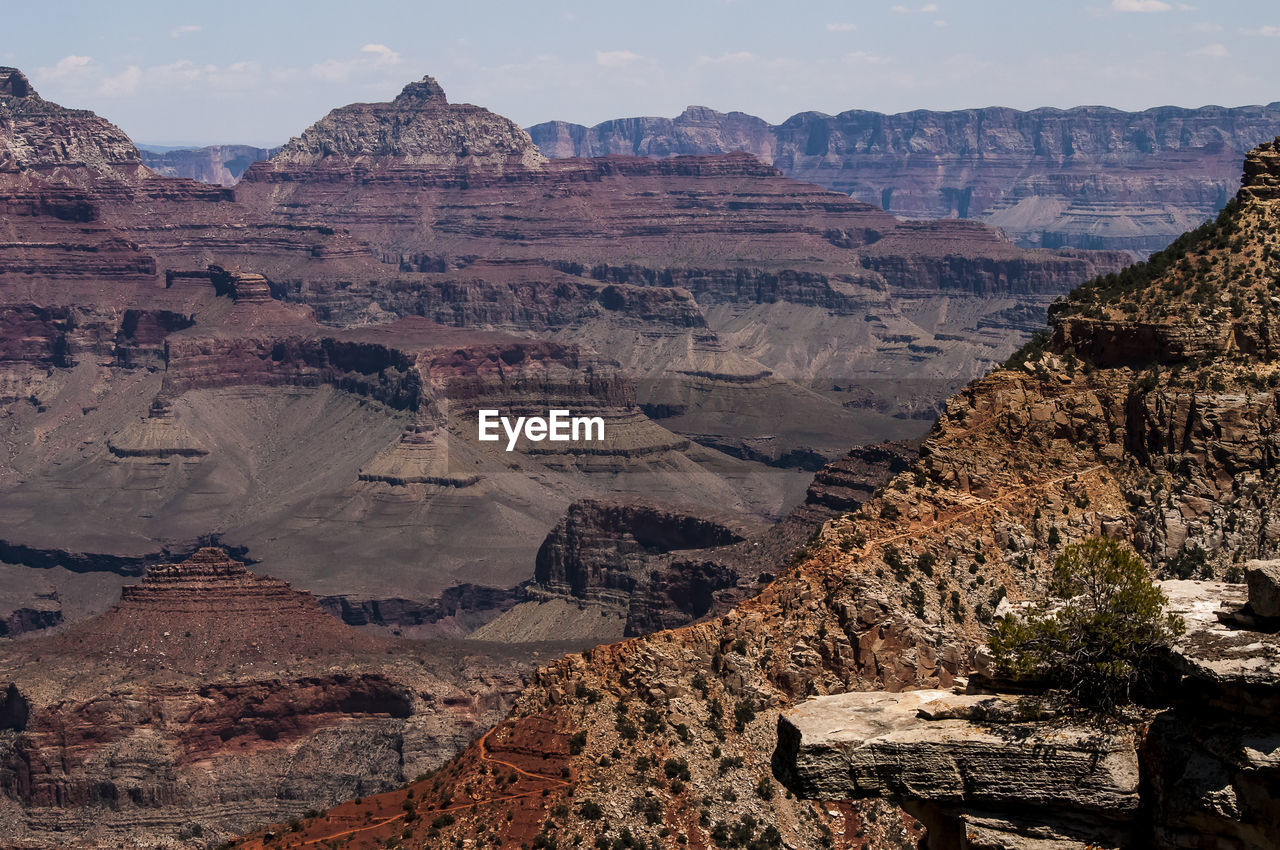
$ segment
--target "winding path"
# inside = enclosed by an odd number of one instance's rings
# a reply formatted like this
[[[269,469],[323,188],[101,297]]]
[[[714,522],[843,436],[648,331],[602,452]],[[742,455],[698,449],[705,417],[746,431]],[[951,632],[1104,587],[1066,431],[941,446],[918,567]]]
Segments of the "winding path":
[[[571,784],[563,779],[528,771],[511,762],[493,757],[488,750],[488,738],[499,728],[495,726],[487,731],[478,741],[479,760],[508,767],[516,773],[530,779],[552,783],[551,787],[566,787]],[[298,847],[307,847],[378,829],[405,818],[407,813],[401,813],[368,825],[339,832],[302,842]],[[542,793],[547,788],[537,788],[528,791],[457,804],[440,809],[434,809],[424,814],[431,815],[438,815],[482,805],[486,805],[514,800]]]

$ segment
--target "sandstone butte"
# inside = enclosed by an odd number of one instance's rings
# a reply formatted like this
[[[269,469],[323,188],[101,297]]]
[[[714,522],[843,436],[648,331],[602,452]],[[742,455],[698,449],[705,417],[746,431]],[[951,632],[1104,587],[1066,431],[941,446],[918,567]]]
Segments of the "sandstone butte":
[[[644,117],[619,119],[588,127],[553,120],[528,129],[541,151],[551,157],[630,155],[661,157],[746,151],[795,179],[833,189],[907,218],[972,218],[1000,228],[1025,247],[1062,245],[1130,250],[1144,257],[1214,214],[1238,189],[1239,161],[1248,150],[1280,133],[1280,102],[1265,106],[1181,108],[1161,107],[1133,113],[1098,106],[1024,111],[996,107],[946,112],[919,110],[893,115],[856,109],[834,116],[804,111],[775,126],[748,114],[692,106],[675,119]]]
[[[432,618],[462,599],[497,599],[532,576],[540,543],[577,499],[653,499],[691,513],[733,514],[741,526],[777,520],[800,500],[813,470],[857,444],[919,434],[933,410],[946,392],[1010,352],[1036,325],[1053,296],[1125,259],[1116,253],[1023,251],[976,222],[903,223],[868,205],[789,179],[745,154],[655,161],[623,157],[548,161],[513,123],[480,107],[451,103],[431,78],[411,84],[391,103],[342,106],[249,170],[234,189],[155,175],[120,129],[89,112],[43,100],[16,69],[3,69],[0,96],[0,400],[13,447],[0,462],[0,573],[31,594],[10,604],[14,628],[98,614],[123,581],[215,538],[358,620],[394,610]],[[581,407],[607,416],[608,444],[509,457],[476,442],[465,417],[494,399],[517,405]]]
[[[778,716],[811,696],[949,688],[968,672],[999,604],[1044,594],[1050,565],[1060,547],[1096,534],[1126,539],[1161,575],[1240,582],[1248,558],[1275,558],[1280,545],[1280,517],[1275,516],[1280,253],[1279,139],[1250,151],[1239,196],[1216,220],[1181,238],[1145,265],[1092,281],[1058,304],[1051,313],[1052,334],[952,397],[913,464],[861,508],[826,524],[810,546],[759,595],[716,619],[571,655],[538,670],[507,718],[438,772],[399,791],[344,804],[321,815],[244,838],[241,847],[353,846],[708,847],[728,845],[807,847],[915,847],[924,824],[885,799],[806,801],[778,786],[773,764]],[[1223,642],[1212,636],[1183,654],[1189,688],[1197,679],[1254,689],[1248,700],[1209,701],[1214,718],[1259,752],[1239,754],[1240,738],[1185,741],[1144,769],[1149,780],[1176,779],[1181,757],[1198,758],[1196,771],[1147,811],[1152,830],[1133,838],[1133,847],[1273,847],[1276,833],[1275,696],[1279,688],[1273,642],[1250,640],[1248,629]],[[1085,842],[1047,833],[1043,796],[1023,801],[1018,823],[978,818],[953,847],[1085,847]],[[1133,764],[1101,740],[1093,752],[1113,768],[1115,813],[1132,812]],[[1238,584],[1200,592],[1211,606],[1243,590]],[[1100,801],[1108,792],[1102,774],[1086,773]]]
[[[326,798],[338,799],[387,788],[434,766],[498,718],[521,683],[519,654],[477,650],[456,644],[386,640],[349,627],[324,611],[315,598],[277,579],[253,573],[218,549],[204,548],[179,564],[154,565],[138,584],[125,586],[118,604],[109,611],[59,632],[6,646],[1,659],[0,730],[0,847],[146,847],[205,844],[253,818],[297,816]]]

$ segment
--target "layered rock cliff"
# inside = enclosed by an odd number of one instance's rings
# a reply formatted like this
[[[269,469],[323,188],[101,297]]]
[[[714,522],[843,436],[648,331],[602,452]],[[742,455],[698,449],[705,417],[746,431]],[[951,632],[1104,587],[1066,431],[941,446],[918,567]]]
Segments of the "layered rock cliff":
[[[471,104],[450,104],[443,89],[431,76],[410,84],[390,103],[353,104],[335,110],[300,135],[286,143],[273,159],[278,163],[312,166],[335,157],[352,160],[361,167],[375,167],[379,162],[451,168],[537,168],[545,160],[524,131],[509,120]]]
[[[1280,382],[1270,351],[1279,266],[1272,246],[1280,209],[1252,194],[1274,175],[1255,166],[1236,204],[1149,263],[1080,288],[1054,315],[1055,334],[951,398],[913,465],[857,510],[829,522],[804,553],[759,595],[721,618],[568,657],[539,671],[507,719],[436,778],[414,785],[411,803],[367,835],[401,844],[425,837],[515,842],[623,841],[675,846],[679,837],[701,846],[735,840],[800,846],[903,847],[915,844],[923,824],[881,803],[816,804],[790,798],[775,787],[770,762],[777,716],[807,696],[875,690],[947,689],[967,670],[1001,602],[1043,596],[1056,555],[1065,544],[1102,534],[1130,541],[1158,574],[1235,578],[1248,558],[1274,558],[1280,549],[1276,518],[1277,388]],[[1181,786],[1204,809],[1247,830],[1220,793],[1194,784]],[[345,833],[336,815],[278,839],[285,846]],[[494,761],[526,771],[516,800],[493,777]],[[1156,846],[1185,846],[1172,811]],[[1246,667],[1247,661],[1247,640],[1231,652]]]
[[[753,434],[777,437],[781,456],[833,458],[854,439],[914,436],[880,416],[881,412],[927,417],[937,399],[1007,353],[1053,297],[1093,274],[1121,265],[1126,257],[1109,253],[1022,251],[988,228],[947,223],[906,225],[872,206],[789,179],[745,153],[654,160],[619,156],[515,164],[532,150],[500,119],[473,107],[451,107],[433,82],[429,95],[404,95],[385,105],[356,105],[333,111],[269,161],[252,166],[235,189],[238,201],[278,221],[299,224],[320,219],[369,241],[382,258],[404,270],[427,271],[430,283],[400,282],[391,287],[344,283],[340,290],[310,282],[287,296],[314,306],[325,321],[355,322],[370,309],[517,332],[547,334],[607,350],[626,368],[647,379],[640,400],[654,408],[681,412],[665,424],[708,445],[750,454],[741,442]],[[707,415],[742,384],[750,384],[757,419],[735,430],[725,416]],[[826,434],[796,429],[787,411],[800,411]],[[437,127],[426,137],[391,134],[387,127]],[[855,406],[831,387],[859,387]],[[908,374],[914,377],[890,394],[883,382]],[[504,160],[472,154],[479,150],[506,151]]]
[[[1229,109],[1213,106],[1194,109],[1163,107],[1134,113],[1100,107],[1022,111],[996,108],[941,112],[921,110],[893,115],[854,110],[831,116],[814,112],[801,113],[776,126],[748,115],[691,107],[677,118],[629,118],[587,127],[552,121],[529,128],[534,142],[551,158],[626,154],[657,157],[747,151],[796,179],[830,188],[907,218],[976,218],[1004,230],[1025,246],[1129,249],[1143,256],[1168,244],[1175,236],[1214,215],[1238,189],[1238,162],[1246,151],[1280,133],[1280,104]]]
[[[438,274],[378,260],[368,245],[325,224],[269,219],[235,202],[230,190],[152,174],[123,133],[101,118],[44,101],[11,69],[0,102],[0,202],[6,233],[0,244],[0,394],[6,414],[0,496],[7,559],[24,568],[135,573],[166,551],[188,552],[212,535],[278,563],[281,574],[309,589],[347,597],[350,604],[397,598],[422,607],[457,584],[513,585],[528,577],[539,542],[570,502],[585,495],[655,493],[762,515],[781,511],[796,484],[765,486],[748,495],[730,476],[752,471],[653,424],[638,407],[634,383],[613,363],[574,339],[548,339],[547,329],[574,317],[625,314],[633,330],[650,322],[695,328],[703,320],[687,293],[609,284],[566,272],[489,263],[480,274]],[[479,135],[507,133],[517,161],[530,146],[519,128],[478,108],[448,106],[425,84],[411,86],[399,104],[356,110],[373,125],[393,112],[410,109],[418,121],[385,126],[378,157],[428,151],[433,144],[477,148]],[[527,411],[567,406],[607,417],[607,444],[522,448],[515,469],[503,449],[476,442],[476,407],[512,405]],[[452,328],[413,317],[401,321],[365,296],[364,287],[388,298],[429,297]],[[312,301],[321,319],[355,325],[347,331],[319,325],[312,309],[285,301]],[[372,556],[395,566],[375,573],[354,565]],[[371,539],[351,536],[352,522],[383,529]],[[729,462],[730,477],[701,467],[707,460]],[[485,325],[518,328],[519,336],[474,330]],[[497,167],[466,154],[458,167]],[[69,514],[84,518],[72,528],[60,519]]]
[[[52,636],[0,646],[0,820],[7,847],[155,847],[214,843],[264,818],[286,819],[330,801],[391,787],[438,765],[473,733],[496,719],[519,686],[519,657],[482,656],[457,645],[390,643],[351,629],[322,611],[315,599],[278,580],[250,572],[218,549],[202,549],[183,563],[154,566],[137,585],[127,586],[113,610]],[[460,664],[471,670],[465,685],[457,674]]]

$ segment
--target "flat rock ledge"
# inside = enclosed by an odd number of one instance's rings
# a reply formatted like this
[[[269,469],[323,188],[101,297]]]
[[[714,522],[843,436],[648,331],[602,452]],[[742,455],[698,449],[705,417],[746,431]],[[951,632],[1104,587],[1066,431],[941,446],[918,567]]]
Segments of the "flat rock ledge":
[[[1019,703],[1014,699],[931,690],[900,693],[861,692],[811,699],[780,716],[774,766],[777,777],[801,797],[823,799],[886,797],[897,800],[929,828],[929,849],[986,847],[1059,848],[1124,846],[1139,807],[1139,761],[1134,736],[1060,721],[990,722],[972,718],[1017,716]]]

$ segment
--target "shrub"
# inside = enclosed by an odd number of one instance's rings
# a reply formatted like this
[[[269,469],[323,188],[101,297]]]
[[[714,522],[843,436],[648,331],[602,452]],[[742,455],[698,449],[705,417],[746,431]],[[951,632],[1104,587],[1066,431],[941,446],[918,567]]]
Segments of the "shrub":
[[[1151,580],[1145,563],[1131,550],[1112,540],[1095,538],[1067,546],[1056,562],[1050,594],[1065,601],[1054,610],[1046,604],[1022,619],[1009,615],[1001,620],[989,642],[998,670],[1016,680],[1040,682],[1079,705],[1108,712],[1133,700],[1136,692],[1152,684],[1160,654],[1184,628],[1180,618],[1164,613],[1165,597]]]

